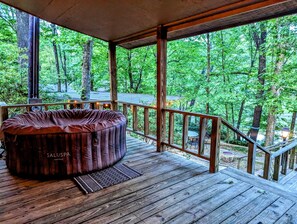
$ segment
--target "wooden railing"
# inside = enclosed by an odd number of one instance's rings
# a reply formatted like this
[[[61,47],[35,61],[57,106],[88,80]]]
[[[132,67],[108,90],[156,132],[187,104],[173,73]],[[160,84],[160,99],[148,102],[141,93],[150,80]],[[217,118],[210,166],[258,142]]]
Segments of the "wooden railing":
[[[0,127],[2,123],[2,122],[8,118],[9,117],[13,116],[13,114],[17,114],[31,111],[38,110],[46,111],[52,109],[82,109],[86,107],[87,106],[91,109],[109,109],[111,108],[111,104],[110,100],[92,101],[82,101],[70,100],[72,101],[53,103],[49,103],[27,104],[19,104],[11,105],[1,104],[0,107]]]
[[[170,109],[164,109],[165,112],[166,122],[168,124],[167,137],[163,142],[166,146],[171,147],[190,154],[195,156],[209,161],[209,167],[210,172],[216,172],[219,167],[219,154],[220,132],[221,118],[215,116],[211,116],[203,114],[182,111],[178,110]],[[175,140],[175,121],[177,118],[177,116],[181,116],[182,126],[181,144],[176,144],[179,142]],[[197,118],[197,123],[195,129],[198,135],[193,137],[188,135],[189,131],[189,119]],[[190,139],[194,137],[197,141],[197,150],[196,147],[193,151],[188,143],[192,143],[194,141]],[[206,144],[210,147],[206,149]]]
[[[222,124],[234,132],[242,138],[248,142],[247,168],[247,172],[253,174],[255,173],[255,169],[256,159],[257,154],[264,154],[263,173],[262,177],[266,179],[272,179],[278,182],[280,173],[286,176],[288,169],[294,169],[296,161],[295,158],[295,151],[297,144],[297,140],[290,140],[280,143],[267,147],[263,147],[234,127],[226,121],[222,119]],[[278,151],[272,151],[276,149]]]
[[[269,175],[268,168],[265,164],[267,164],[270,160],[270,151],[266,149],[260,145],[252,139],[242,132],[236,128],[226,121],[227,120],[222,119],[222,124],[224,125],[238,135],[247,142],[248,146],[247,165],[247,172],[253,174],[255,173],[255,169],[256,161],[257,150],[261,150],[262,153],[264,153],[265,157],[263,172],[263,178],[268,179],[269,179]]]
[[[287,175],[288,169],[294,170],[296,161],[296,157],[295,152],[297,144],[297,139],[295,139],[288,144],[287,145],[285,141],[283,144],[285,145],[280,148],[280,149],[276,151],[271,154],[271,160],[274,159],[274,163],[273,168],[271,163],[268,164],[268,169],[273,171],[272,172],[272,179],[278,181],[279,179],[280,174]]]
[[[170,109],[164,109],[164,114],[166,122],[166,129],[164,134],[165,138],[161,142],[162,145],[180,150],[180,151],[188,153],[195,156],[206,160],[210,163],[209,167],[210,172],[215,172],[218,170],[219,162],[220,123],[220,118],[215,116],[210,116],[202,114],[188,112]],[[128,130],[149,139],[156,140],[156,117],[156,107],[118,101],[118,107],[128,118]],[[189,146],[189,137],[188,133],[189,127],[189,117],[194,117],[199,119],[199,123],[197,126],[197,136],[196,136],[198,148],[193,150]],[[181,116],[182,127],[176,134],[175,130],[175,120],[178,119],[177,115]],[[209,125],[210,129],[209,138],[206,139],[206,130]],[[208,150],[205,150],[206,142],[209,146]],[[151,128],[152,124],[155,126]]]
[[[156,122],[156,107],[143,105],[141,104],[130,103],[128,102],[118,101],[118,109],[126,116],[128,121],[128,125],[127,130],[134,133],[146,138],[156,141],[156,135],[155,130],[151,130],[151,124],[155,124]]]
[[[248,145],[247,150],[247,162],[246,171],[254,175],[255,171],[256,159],[257,155],[264,155],[263,170],[262,178],[278,180],[280,173],[286,176],[288,169],[294,169],[295,161],[295,151],[297,144],[297,140],[286,142],[270,147],[263,147],[227,122],[219,117],[165,108],[163,111],[166,122],[166,128],[164,131],[164,139],[161,140],[162,145],[182,151],[203,159],[209,161],[209,168],[210,172],[217,172],[219,164],[220,142],[221,125],[225,126],[246,141]],[[127,130],[143,137],[156,141],[156,110],[157,107],[118,101],[118,109],[127,117],[128,123]],[[103,101],[72,101],[56,103],[23,104],[13,105],[0,105],[0,124],[14,113],[21,113],[34,110],[42,110],[46,111],[50,109],[82,109],[86,107],[92,109],[111,109],[111,100],[105,100]],[[189,120],[195,120],[195,125],[194,129],[197,136],[189,135]],[[272,149],[279,149],[273,153]],[[196,144],[193,150],[192,144]],[[178,123],[182,125],[176,125]]]

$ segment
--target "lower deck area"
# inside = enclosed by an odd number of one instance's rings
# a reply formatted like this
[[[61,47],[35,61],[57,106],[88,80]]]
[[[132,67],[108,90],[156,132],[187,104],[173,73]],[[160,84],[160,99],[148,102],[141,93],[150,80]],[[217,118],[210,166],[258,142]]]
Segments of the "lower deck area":
[[[167,152],[157,153],[155,147],[128,136],[127,141],[128,154],[120,161],[143,173],[143,175],[129,181],[87,195],[83,194],[71,179],[43,181],[24,179],[10,175],[3,160],[0,160],[0,223],[101,223],[145,223],[149,224],[164,223],[175,223],[179,224],[194,223],[297,223],[297,194],[289,191],[277,184],[250,175],[234,169],[228,168],[214,174],[209,173],[207,168],[184,157]]]

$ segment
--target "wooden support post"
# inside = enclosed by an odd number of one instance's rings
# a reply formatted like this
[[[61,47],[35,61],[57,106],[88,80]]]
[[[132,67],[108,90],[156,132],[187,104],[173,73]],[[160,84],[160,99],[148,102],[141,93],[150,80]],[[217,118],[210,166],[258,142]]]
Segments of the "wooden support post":
[[[278,157],[275,157],[274,165],[273,180],[274,180],[278,181],[279,177],[280,165],[280,156],[276,156]]]
[[[248,151],[247,168],[247,172],[251,174],[254,174],[255,170],[255,166],[256,154],[256,144],[252,143],[249,143],[248,146]]]
[[[164,26],[159,26],[157,29],[157,118],[156,122],[157,126],[157,151],[160,152],[164,150],[164,145],[161,143],[164,141],[165,137],[166,124],[165,119],[165,114],[163,110],[166,106],[166,82],[167,60],[167,30]]]
[[[204,146],[206,131],[207,124],[207,120],[208,119],[200,117],[199,133],[199,138],[198,142],[199,140],[198,153],[200,155],[204,155]]]
[[[184,114],[183,117],[183,129],[182,144],[182,148],[183,150],[187,149],[188,135],[188,128],[189,124],[188,115]]]
[[[173,144],[174,142],[174,114],[173,112],[169,112],[169,127],[168,142],[169,144]]]
[[[100,103],[98,102],[97,101],[94,105],[94,109],[99,109],[99,107]]]
[[[219,164],[220,146],[220,136],[221,120],[220,118],[216,118],[212,120],[212,130],[211,135],[210,154],[210,162],[209,171],[210,173],[214,173],[219,171]]]
[[[116,111],[117,109],[118,111],[117,104],[117,73],[116,54],[116,46],[113,42],[109,42],[109,63],[110,81],[110,91],[111,105],[112,105],[111,109]]]
[[[295,147],[291,150],[290,155],[289,164],[289,168],[293,170],[295,167],[295,161],[296,147]]]
[[[29,21],[29,62],[28,83],[28,102],[31,103],[41,103],[41,99],[39,99],[39,35],[40,25],[39,18],[32,16],[30,16]]]
[[[127,118],[127,104],[123,104],[123,113],[126,118]]]
[[[132,110],[133,116],[133,123],[132,128],[133,126],[133,131],[137,131],[138,129],[138,107],[136,106],[131,107],[134,109]]]
[[[263,178],[269,180],[271,179],[270,175],[271,165],[271,154],[267,153],[265,153],[264,169],[263,174]]]
[[[147,136],[149,135],[149,108],[145,107],[144,110],[144,135]]]
[[[282,156],[282,164],[281,173],[285,175],[287,174],[288,162],[288,151],[287,151],[283,153]]]
[[[8,105],[4,102],[0,102],[0,126],[1,126],[3,121],[7,119],[8,119],[8,109],[4,106]]]

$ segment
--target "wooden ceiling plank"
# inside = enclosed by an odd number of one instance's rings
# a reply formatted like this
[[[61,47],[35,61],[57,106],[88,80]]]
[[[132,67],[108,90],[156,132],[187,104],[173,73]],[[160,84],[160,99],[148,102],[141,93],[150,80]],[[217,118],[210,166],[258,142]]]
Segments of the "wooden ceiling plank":
[[[161,1],[157,0],[130,0],[122,1],[112,0],[108,1],[102,0],[27,0],[0,0],[2,2],[64,27],[107,41],[113,41],[119,45],[129,49],[156,43],[156,30],[159,25],[162,25],[168,29],[168,40],[178,39],[207,32],[228,28],[274,17],[294,13],[297,8],[297,0],[190,0],[165,0]],[[266,10],[260,10],[267,7],[271,7],[273,14]],[[281,13],[277,12],[276,7],[280,4]],[[232,18],[238,17],[234,22]],[[259,17],[254,13],[260,13]],[[250,20],[252,16],[256,17]]]
[[[205,23],[236,15],[240,15],[240,14],[257,10],[260,8],[268,7],[276,4],[280,4],[289,0],[266,0],[264,1],[247,0],[241,1],[223,6],[216,9],[210,10],[204,13],[173,22],[163,25],[168,28],[168,35],[171,36],[169,33],[178,30],[185,29],[199,25]],[[120,45],[124,45],[129,42],[134,41],[138,39],[146,38],[150,36],[156,36],[156,29],[150,29],[155,31],[153,32],[148,32],[144,31],[130,35],[119,40],[113,40]],[[177,38],[171,38],[174,39],[179,39]],[[185,36],[190,36],[189,34]],[[228,25],[224,26],[227,27]],[[183,37],[178,37],[181,38]]]
[[[223,25],[219,27],[217,27],[206,29],[202,29],[201,31],[197,31],[189,32],[185,34],[175,35],[177,34],[171,35],[169,34],[173,34],[171,33],[176,32],[177,30],[172,32],[168,34],[168,40],[173,41],[171,40],[176,40],[193,36],[201,35],[202,34],[212,32],[226,29],[242,25],[246,25],[252,23],[252,22],[256,22],[263,21],[263,20],[264,19],[260,18],[255,20],[256,19],[247,20],[243,22],[242,21],[231,24]],[[267,20],[283,16],[291,15],[292,14],[297,13],[297,9],[293,9],[292,11],[287,11],[283,13],[279,13],[279,14],[267,17],[265,17],[265,20]],[[178,30],[179,31],[181,31],[182,30]]]
[[[241,8],[244,6],[251,5],[263,0],[242,0],[237,2],[228,4],[205,12],[194,15],[190,17],[179,20],[169,23],[166,24],[166,27],[170,27],[178,25],[192,21],[198,20],[199,19],[205,17],[232,10],[233,9]]]
[[[288,1],[286,0],[268,0],[266,1],[238,8],[220,13],[214,14],[207,16],[201,17],[193,21],[188,22],[168,27],[167,23],[165,26],[169,28],[168,29],[168,32],[172,32],[171,31],[183,29],[194,26],[204,23],[228,17],[230,16],[239,15],[246,12],[250,12],[255,10],[259,10],[259,8],[269,7],[269,6],[282,3]]]

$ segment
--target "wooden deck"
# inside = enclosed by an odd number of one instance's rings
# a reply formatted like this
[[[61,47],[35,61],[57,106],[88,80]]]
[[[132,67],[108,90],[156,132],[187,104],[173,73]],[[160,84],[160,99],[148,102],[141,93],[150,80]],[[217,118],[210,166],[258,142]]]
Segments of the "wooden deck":
[[[297,173],[295,169],[294,171],[292,171],[287,175],[282,178],[279,182],[279,184],[283,185],[286,189],[294,193],[297,193]]]
[[[192,223],[275,223],[297,223],[297,194],[288,192],[281,186],[233,169],[227,169],[215,174],[210,174],[207,168],[184,158],[167,152],[161,153],[155,152],[154,146],[144,143],[132,138],[128,138],[128,152],[123,161],[145,175],[124,183],[107,188],[96,193],[85,195],[79,190],[71,180],[58,180],[45,181],[29,180],[11,176],[3,163],[0,159],[0,223],[23,223],[27,222],[34,223],[107,223],[175,223],[179,224]]]

